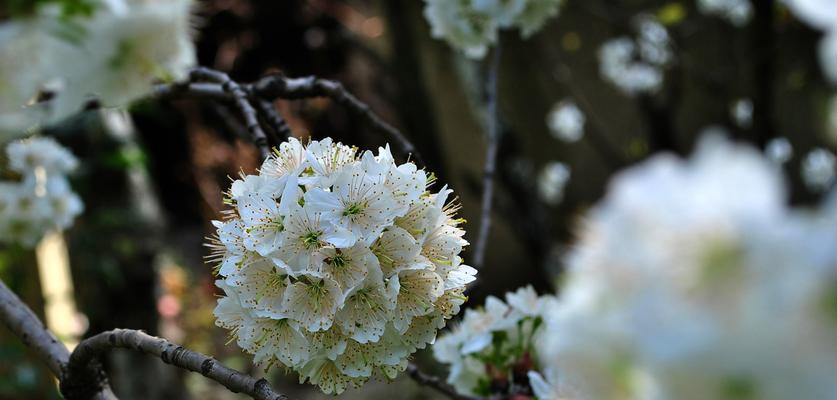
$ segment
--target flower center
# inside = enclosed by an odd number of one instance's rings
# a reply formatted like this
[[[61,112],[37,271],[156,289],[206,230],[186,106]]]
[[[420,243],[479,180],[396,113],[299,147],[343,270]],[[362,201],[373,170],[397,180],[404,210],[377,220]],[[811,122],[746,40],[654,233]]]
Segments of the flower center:
[[[364,211],[364,205],[360,203],[354,203],[345,208],[343,212],[343,216],[351,216],[359,214]]]
[[[336,268],[342,268],[348,264],[349,260],[341,253],[339,252],[333,256],[326,259],[325,262],[330,265]]]
[[[320,237],[323,233],[320,231],[312,231],[301,237],[303,245],[306,249],[310,249],[319,247],[320,243]]]

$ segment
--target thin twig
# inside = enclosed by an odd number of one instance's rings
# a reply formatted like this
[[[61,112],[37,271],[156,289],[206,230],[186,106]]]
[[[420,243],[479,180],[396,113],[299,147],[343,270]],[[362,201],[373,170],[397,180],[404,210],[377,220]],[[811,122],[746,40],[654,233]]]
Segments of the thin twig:
[[[70,352],[51,332],[46,329],[42,322],[29,307],[25,304],[0,280],[0,321],[21,339],[24,345],[36,353],[39,358],[43,360],[53,375],[63,381],[67,364],[70,357]],[[79,373],[89,374],[85,379],[90,382],[95,382],[95,387],[88,388],[86,397],[101,400],[116,399],[109,387],[98,365],[92,365]]]
[[[120,348],[133,350],[158,357],[164,362],[190,371],[197,372],[223,385],[234,393],[244,393],[257,400],[288,400],[287,396],[275,392],[265,379],[257,379],[248,375],[227,367],[212,358],[202,354],[172,343],[164,339],[148,335],[141,331],[121,329],[117,329],[98,334],[82,341],[71,355],[67,367],[66,379],[75,379],[78,372],[83,371],[87,365],[113,349]]]
[[[481,398],[458,393],[453,387],[442,381],[438,377],[425,374],[414,364],[410,363],[407,367],[406,372],[412,379],[421,385],[430,387],[442,394],[454,400],[482,400]]]
[[[383,134],[395,141],[405,154],[409,155],[420,166],[425,166],[424,161],[417,149],[401,132],[372,111],[369,106],[347,91],[341,83],[311,76],[299,78],[287,78],[278,74],[269,75],[252,84],[241,85],[231,80],[227,74],[203,67],[199,67],[192,71],[191,80],[207,80],[215,83],[193,82],[157,85],[154,93],[159,96],[188,95],[221,99],[229,99],[234,101],[244,117],[253,138],[265,157],[269,152],[268,139],[258,122],[258,112],[248,100],[248,96],[254,102],[265,119],[278,130],[276,134],[290,136],[290,131],[285,124],[278,123],[283,120],[273,107],[264,107],[271,101],[278,98],[294,100],[318,97],[327,97],[344,107],[375,131]]]
[[[292,136],[292,133],[286,121],[278,112],[272,102],[257,96],[253,96],[252,101],[268,123],[277,136],[275,145],[278,145],[280,141],[284,141]]]
[[[497,98],[498,74],[501,52],[499,42],[494,50],[488,71],[486,82],[487,136],[487,143],[485,161],[483,172],[483,186],[480,229],[478,234],[473,261],[473,266],[478,269],[484,265],[485,253],[491,226],[491,215],[494,190],[494,177],[496,169],[496,161],[499,144],[499,121],[497,109]]]
[[[221,85],[216,83],[196,82],[185,82],[183,83],[163,84],[157,85],[154,89],[154,95],[159,97],[174,96],[182,96],[189,95],[199,97],[213,98],[223,100],[227,100],[231,98],[231,94],[224,90]]]
[[[248,94],[239,84],[234,81],[226,74],[222,72],[202,67],[198,67],[191,71],[190,77],[193,81],[202,80],[206,80],[220,84],[221,88],[230,95],[241,113],[247,128],[251,135],[254,142],[260,150],[262,160],[266,159],[270,153],[270,147],[269,140],[258,121],[257,112],[250,103],[248,99]]]
[[[249,139],[249,133],[245,126],[241,122],[230,108],[225,104],[216,102],[211,104],[210,109],[212,113],[214,113],[217,118],[221,120],[228,130],[235,136],[245,140]]]
[[[272,74],[261,79],[249,87],[253,94],[265,99],[274,99],[279,98],[292,100],[316,97],[327,97],[343,106],[356,116],[365,121],[368,126],[396,141],[404,152],[411,155],[418,165],[423,166],[424,162],[414,145],[397,129],[385,121],[371,110],[369,106],[347,91],[341,83],[311,76],[298,78],[287,78],[278,74]]]

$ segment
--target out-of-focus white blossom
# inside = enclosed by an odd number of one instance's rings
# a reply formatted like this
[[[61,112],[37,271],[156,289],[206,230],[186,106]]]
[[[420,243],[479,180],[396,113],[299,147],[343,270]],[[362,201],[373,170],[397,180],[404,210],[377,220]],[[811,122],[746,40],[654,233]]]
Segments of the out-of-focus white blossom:
[[[497,41],[500,29],[518,28],[525,39],[541,29],[548,19],[556,15],[563,0],[454,0],[425,0],[424,14],[431,26],[433,37],[443,39],[470,58],[483,58],[490,47]]]
[[[118,2],[97,12],[85,26],[87,31],[80,45],[76,50],[86,57],[83,65],[79,65],[66,80],[64,89],[57,97],[57,109],[66,109],[68,113],[76,111],[86,98],[96,98],[106,106],[122,106],[149,94],[156,80],[172,81],[185,79],[188,71],[196,62],[196,55],[191,36],[191,0],[153,0],[149,1],[129,0]]]
[[[637,33],[636,41],[638,45],[640,58],[654,65],[665,65],[671,62],[673,57],[670,47],[670,38],[666,29],[657,19],[649,15],[640,14],[634,21]]]
[[[752,101],[746,98],[736,100],[731,106],[730,111],[731,115],[735,123],[740,127],[745,129],[751,127],[752,123],[754,107]]]
[[[784,0],[784,2],[793,13],[801,20],[818,29],[822,30],[825,34],[819,45],[819,55],[821,64],[826,77],[834,83],[837,83],[837,3],[830,0]]]
[[[54,7],[39,7],[34,15],[10,20],[0,24],[0,128],[0,132],[8,136],[21,134],[37,125],[54,123],[80,110],[84,103],[94,98],[107,106],[123,106],[150,93],[154,81],[182,79],[195,61],[195,51],[191,39],[191,0],[112,0],[97,4],[91,16],[86,14],[67,16]]]
[[[552,134],[556,139],[571,143],[580,140],[584,133],[586,118],[584,114],[572,100],[565,100],[554,105],[547,116],[546,123]]]
[[[569,167],[563,163],[554,161],[547,164],[541,171],[538,176],[538,192],[542,200],[549,205],[557,205],[562,201],[564,194],[565,187],[569,181],[571,174]]]
[[[659,67],[637,59],[636,43],[630,37],[622,37],[604,42],[599,50],[600,72],[602,76],[626,93],[631,95],[643,92],[652,92],[659,89],[663,81],[663,72]]]
[[[705,14],[717,15],[727,20],[734,25],[740,27],[749,23],[753,15],[753,8],[750,0],[698,0],[698,7],[699,11]]]
[[[481,309],[467,309],[462,321],[449,332],[441,336],[433,348],[435,359],[450,366],[447,381],[461,394],[492,396],[509,394],[493,392],[498,387],[526,386],[533,373],[541,379],[531,383],[531,387],[541,399],[554,399],[546,394],[564,393],[566,388],[559,386],[560,382],[546,380],[538,373],[545,371],[539,362],[542,343],[549,334],[543,328],[543,313],[554,306],[555,298],[551,296],[538,296],[532,287],[528,286],[506,294],[505,302],[490,295]]]
[[[306,145],[293,138],[283,144],[264,162],[258,175],[246,175],[232,184],[227,201],[232,207],[223,221],[214,221],[218,234],[210,243],[217,265],[218,285],[225,293],[215,310],[217,325],[229,329],[232,337],[243,350],[254,355],[254,362],[267,366],[278,365],[297,371],[301,380],[317,385],[326,393],[341,393],[349,386],[359,386],[374,374],[392,378],[407,367],[406,357],[435,340],[437,330],[460,310],[466,285],[475,279],[476,270],[462,263],[459,253],[467,243],[454,215],[459,207],[446,202],[452,191],[443,186],[436,194],[426,190],[432,179],[412,163],[397,164],[388,147],[379,149],[376,155],[334,142],[329,138]]]
[[[609,40],[601,46],[598,53],[600,65],[600,72],[602,76],[628,95],[653,92],[659,89],[663,82],[663,69],[672,62],[673,56],[670,47],[670,38],[664,26],[651,15],[641,14],[633,21],[637,34],[635,39],[627,36]]]
[[[564,379],[586,399],[686,399],[755,398],[772,400],[832,398],[837,391],[837,383],[830,374],[837,366],[833,330],[837,315],[833,300],[837,275],[837,235],[835,207],[813,212],[787,209],[785,187],[778,167],[754,149],[716,137],[704,137],[692,159],[683,160],[671,155],[660,155],[615,177],[603,202],[590,214],[568,263],[569,273],[559,303],[547,312],[548,334],[541,359],[554,376]]]
[[[835,180],[835,174],[837,174],[837,157],[829,150],[822,148],[815,148],[804,157],[801,164],[801,173],[803,181],[810,190],[818,192],[822,192],[830,188]]]
[[[72,190],[65,175],[77,167],[77,160],[69,151],[50,138],[31,138],[11,143],[5,148],[9,163],[7,168],[21,176],[19,181],[0,182],[0,241],[21,244],[28,247],[34,246],[49,230],[68,228],[84,208],[80,199]]]
[[[830,0],[783,0],[789,9],[801,20],[816,28],[827,31],[837,27],[837,3]]]
[[[631,95],[648,92],[654,92],[661,87],[663,80],[662,66],[648,61],[642,58],[633,39],[626,37],[612,39],[604,43],[599,50],[600,72],[602,76],[627,94]]]
[[[784,137],[779,137],[770,140],[767,144],[765,149],[765,153],[768,159],[778,164],[783,164],[789,161],[793,155],[793,148],[789,140]]]
[[[837,82],[837,28],[834,30],[830,31],[821,41],[819,45],[819,54],[820,62],[823,68],[823,71],[828,79],[829,79],[833,82]]]

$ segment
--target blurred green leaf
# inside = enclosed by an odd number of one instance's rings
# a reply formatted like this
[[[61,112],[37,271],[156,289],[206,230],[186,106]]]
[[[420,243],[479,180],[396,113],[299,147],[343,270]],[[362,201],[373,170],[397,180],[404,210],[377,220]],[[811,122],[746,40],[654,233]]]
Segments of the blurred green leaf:
[[[676,25],[683,21],[687,15],[687,11],[684,5],[680,2],[671,2],[660,8],[657,13],[657,17],[661,23],[667,26],[671,26]]]

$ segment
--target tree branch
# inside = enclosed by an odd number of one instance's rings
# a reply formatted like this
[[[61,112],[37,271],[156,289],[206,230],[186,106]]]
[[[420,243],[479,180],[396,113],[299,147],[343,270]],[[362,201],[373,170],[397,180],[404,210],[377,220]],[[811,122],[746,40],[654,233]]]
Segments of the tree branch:
[[[243,116],[247,129],[253,140],[260,150],[262,160],[266,159],[271,152],[269,140],[258,121],[258,117],[257,112],[250,103],[248,99],[248,94],[239,84],[234,81],[226,74],[222,72],[202,67],[197,67],[190,73],[190,79],[194,81],[203,80],[214,82],[220,85],[222,90],[230,95],[235,104]]]
[[[489,67],[486,81],[487,123],[487,143],[485,161],[483,172],[483,188],[481,210],[481,221],[472,265],[479,270],[484,264],[485,253],[491,226],[491,215],[494,190],[494,177],[496,169],[496,161],[499,144],[499,121],[497,109],[497,84],[501,52],[499,42],[495,47]]]
[[[82,341],[69,358],[65,379],[72,381],[84,379],[83,372],[88,365],[101,357],[112,349],[119,348],[132,350],[158,357],[164,362],[190,371],[197,372],[223,385],[234,393],[244,393],[257,400],[288,400],[287,396],[275,392],[265,379],[257,379],[221,364],[213,358],[172,343],[164,339],[148,335],[141,331],[121,329],[117,329],[98,334]]]
[[[23,303],[4,283],[0,280],[0,320],[29,348],[36,353],[39,358],[44,361],[51,372],[63,382],[68,361],[70,357],[70,352],[43,324],[30,308]],[[93,386],[86,387],[86,399],[111,400],[116,398],[111,391],[107,382],[98,364],[91,364],[79,373],[85,374],[85,381],[94,383]]]
[[[71,354],[63,344],[50,332],[46,329],[40,319],[0,280],[0,320],[46,363],[51,372],[60,380],[61,393],[69,400],[81,399],[116,400],[99,365],[99,359],[113,349],[120,348],[132,350],[158,357],[164,362],[200,374],[221,384],[234,393],[244,393],[257,400],[288,400],[287,396],[274,391],[265,379],[258,379],[227,367],[210,357],[140,331],[121,329],[103,332],[82,341]],[[410,377],[420,384],[431,387],[455,400],[481,400],[474,397],[459,394],[451,387],[436,377],[424,374],[412,363],[407,370]]]
[[[264,99],[257,96],[253,96],[253,102],[277,136],[283,140],[291,137],[292,133],[287,123],[274,106],[272,102]]]
[[[406,371],[409,376],[420,385],[431,387],[438,392],[454,400],[482,400],[482,398],[465,395],[459,393],[452,387],[435,376],[428,375],[419,370],[415,364],[410,363],[407,367]]]
[[[231,98],[230,93],[226,92],[220,85],[215,83],[195,82],[181,82],[183,83],[163,84],[157,85],[154,89],[153,94],[158,97],[177,96],[184,96],[188,95],[198,97],[214,98],[220,100],[228,100]]]
[[[55,376],[61,376],[63,366],[69,358],[70,353],[64,345],[50,332],[46,328],[32,310],[23,303],[4,283],[0,281],[0,319],[16,336],[20,337],[24,344],[35,351]]]
[[[424,161],[414,145],[397,129],[383,120],[380,116],[371,111],[370,107],[348,92],[340,82],[317,78],[312,76],[297,78],[287,78],[276,73],[263,78],[248,87],[254,95],[267,99],[274,99],[279,98],[291,100],[318,97],[327,97],[348,109],[351,113],[365,121],[367,125],[374,130],[387,136],[398,143],[403,152],[411,155],[420,166],[424,166]]]
[[[199,66],[191,72],[190,82],[157,85],[153,93],[158,96],[186,95],[233,101],[243,116],[249,133],[265,158],[270,152],[270,142],[258,122],[259,113],[273,128],[277,136],[290,136],[290,131],[283,119],[269,102],[278,98],[292,100],[320,97],[327,97],[344,107],[370,127],[374,131],[383,134],[397,143],[404,153],[411,156],[419,166],[425,166],[424,161],[417,149],[401,132],[372,111],[369,106],[347,91],[341,83],[312,76],[297,78],[288,78],[278,74],[268,75],[251,84],[240,85],[234,81],[225,73]],[[275,137],[273,145],[279,144],[279,138]]]

